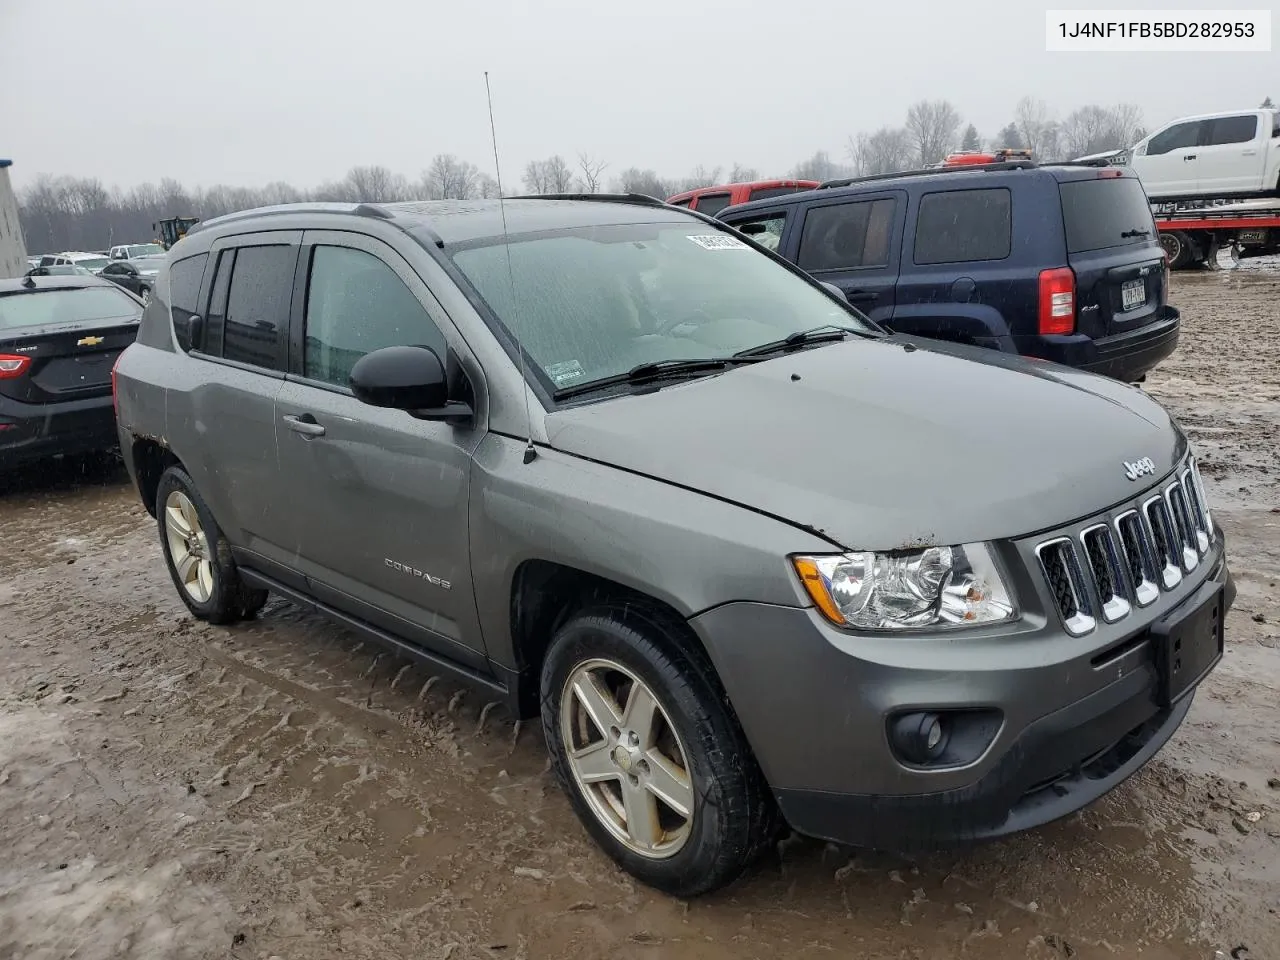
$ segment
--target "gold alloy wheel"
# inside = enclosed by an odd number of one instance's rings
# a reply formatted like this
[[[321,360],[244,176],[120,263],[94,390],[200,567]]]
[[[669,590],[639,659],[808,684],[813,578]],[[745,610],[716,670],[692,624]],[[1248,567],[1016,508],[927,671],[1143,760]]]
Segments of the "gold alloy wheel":
[[[652,859],[667,859],[682,850],[690,835],[694,813],[694,795],[686,751],[668,716],[652,690],[629,669],[612,660],[593,659],[580,664],[568,677],[560,701],[560,729],[572,774],[597,819],[627,849]]]

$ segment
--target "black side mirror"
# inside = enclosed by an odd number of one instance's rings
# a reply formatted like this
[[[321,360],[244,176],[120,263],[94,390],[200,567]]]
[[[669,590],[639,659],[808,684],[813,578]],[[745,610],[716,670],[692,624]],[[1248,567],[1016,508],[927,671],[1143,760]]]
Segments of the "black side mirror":
[[[394,346],[380,349],[363,356],[353,365],[350,376],[350,386],[357,399],[372,406],[404,410],[420,419],[460,423],[472,420],[473,412],[469,404],[449,401],[448,381],[444,365],[434,350],[421,346]]]

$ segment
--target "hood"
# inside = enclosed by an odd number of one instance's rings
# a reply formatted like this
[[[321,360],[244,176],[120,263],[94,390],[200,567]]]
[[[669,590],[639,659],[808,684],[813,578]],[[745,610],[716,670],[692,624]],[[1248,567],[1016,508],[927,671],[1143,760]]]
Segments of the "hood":
[[[1186,440],[1165,411],[1141,391],[1109,379],[977,348],[896,336],[877,340],[853,340],[811,349],[657,391],[554,412],[546,420],[548,441],[557,449],[708,494],[792,522],[846,548],[882,550],[1019,537],[1085,517],[1135,496],[1154,481],[1151,475],[1131,482],[1123,465],[1150,456],[1160,479],[1184,456]]]

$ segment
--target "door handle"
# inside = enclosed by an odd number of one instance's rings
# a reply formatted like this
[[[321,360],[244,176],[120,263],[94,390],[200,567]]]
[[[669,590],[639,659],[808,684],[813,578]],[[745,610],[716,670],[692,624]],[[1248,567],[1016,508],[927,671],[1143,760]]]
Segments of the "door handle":
[[[852,302],[863,302],[873,300],[878,297],[878,292],[859,289],[854,289],[846,292],[846,298]]]
[[[318,437],[325,435],[325,429],[323,425],[319,424],[311,414],[295,415],[285,415],[281,418],[289,429],[307,438]]]
[[[1254,156],[1258,153],[1257,149],[1251,149],[1246,149],[1242,151],[1242,154],[1246,156]]]
[[[1184,161],[1188,161],[1197,159],[1197,154],[1190,154],[1188,155],[1184,155],[1183,158]]]

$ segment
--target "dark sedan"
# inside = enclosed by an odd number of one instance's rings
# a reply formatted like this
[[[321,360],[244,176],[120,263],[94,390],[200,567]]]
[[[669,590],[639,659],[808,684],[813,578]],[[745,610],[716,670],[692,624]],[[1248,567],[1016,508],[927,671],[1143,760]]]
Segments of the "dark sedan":
[[[101,270],[100,276],[116,284],[145,299],[152,289],[158,269],[164,261],[164,255],[113,261]]]
[[[135,340],[143,305],[138,297],[98,277],[70,275],[66,276],[31,276],[18,280],[0,280],[0,469],[54,456],[114,449],[118,444],[115,428],[111,376],[116,357]]]

